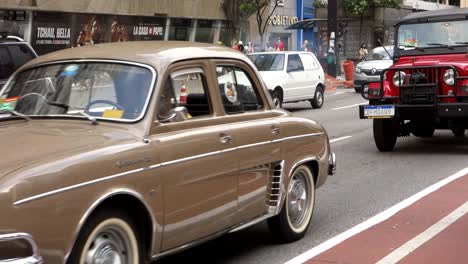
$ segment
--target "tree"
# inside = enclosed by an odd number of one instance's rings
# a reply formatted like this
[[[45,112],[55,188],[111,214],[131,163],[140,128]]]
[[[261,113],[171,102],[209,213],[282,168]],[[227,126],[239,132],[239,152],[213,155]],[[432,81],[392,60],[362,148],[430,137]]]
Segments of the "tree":
[[[278,6],[279,6],[279,0],[274,0],[274,4],[270,8],[270,4],[272,0],[247,0],[239,7],[246,12],[252,12],[256,13],[256,19],[259,33],[261,41],[261,47],[264,48],[264,35],[267,28],[269,24],[270,19]]]
[[[222,6],[222,7],[227,19],[230,23],[233,30],[233,34],[232,38],[237,39],[239,38],[242,27],[243,22],[247,20],[255,11],[244,8],[246,4],[248,4],[253,0],[224,0]]]
[[[360,17],[359,36],[359,43],[361,43],[361,35],[362,31],[363,19],[365,11],[371,8],[383,7],[384,8],[400,8],[404,0],[344,0],[344,6],[346,11],[350,14],[355,15]]]

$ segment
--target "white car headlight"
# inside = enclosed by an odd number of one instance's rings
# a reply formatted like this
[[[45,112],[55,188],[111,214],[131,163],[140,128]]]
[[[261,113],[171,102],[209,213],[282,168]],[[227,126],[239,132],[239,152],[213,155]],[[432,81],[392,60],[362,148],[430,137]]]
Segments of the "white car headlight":
[[[447,69],[444,73],[443,77],[445,84],[450,85],[450,86],[454,85],[455,81],[455,73],[453,69]]]
[[[402,71],[399,71],[395,72],[392,79],[393,83],[395,86],[400,87],[402,84],[403,86],[405,75],[406,77],[406,73]]]
[[[357,66],[355,69],[355,72],[359,74],[361,73],[361,68]]]

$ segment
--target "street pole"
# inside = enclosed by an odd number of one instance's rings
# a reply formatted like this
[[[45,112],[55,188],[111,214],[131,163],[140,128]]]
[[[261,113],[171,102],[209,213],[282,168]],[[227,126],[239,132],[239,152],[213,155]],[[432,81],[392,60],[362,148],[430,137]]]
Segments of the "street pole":
[[[337,31],[337,13],[338,5],[337,0],[328,0],[328,31],[329,43],[327,59],[328,67],[328,74],[334,77],[338,76],[337,75],[337,69],[338,53],[339,53],[338,49],[337,42],[336,43],[338,37],[336,33]]]

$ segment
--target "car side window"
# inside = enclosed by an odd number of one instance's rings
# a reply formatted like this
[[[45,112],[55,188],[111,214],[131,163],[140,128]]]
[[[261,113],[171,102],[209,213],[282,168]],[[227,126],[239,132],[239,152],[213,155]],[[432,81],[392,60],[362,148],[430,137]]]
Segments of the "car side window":
[[[251,80],[246,72],[240,68],[231,66],[218,66],[217,69],[218,82],[221,96],[225,111],[228,114],[242,113],[248,111],[255,111],[263,108],[263,104]]]
[[[21,44],[17,45],[9,45],[8,48],[12,57],[15,58],[15,70],[17,69],[27,62],[31,60],[35,57],[30,48],[24,44]]]
[[[288,64],[287,68],[288,72],[295,71],[304,71],[304,67],[302,62],[298,54],[292,54],[288,56]]]
[[[0,79],[7,79],[14,71],[14,66],[9,53],[6,47],[0,47]]]
[[[166,122],[182,121],[202,116],[206,116],[212,114],[209,98],[207,91],[205,74],[201,68],[191,68],[173,72],[165,83],[160,94],[160,99],[158,107],[158,120]],[[183,118],[171,119],[172,111],[179,107],[184,107],[186,111]]]

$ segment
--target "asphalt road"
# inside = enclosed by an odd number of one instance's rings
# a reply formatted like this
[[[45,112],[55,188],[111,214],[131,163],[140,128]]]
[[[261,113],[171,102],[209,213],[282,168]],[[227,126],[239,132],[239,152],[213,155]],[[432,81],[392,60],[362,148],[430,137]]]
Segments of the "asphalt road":
[[[272,264],[283,263],[319,244],[343,232],[425,188],[468,166],[467,156],[468,152],[468,138],[455,138],[450,131],[437,131],[434,137],[430,139],[411,137],[399,138],[394,153],[379,153],[374,144],[372,130],[372,121],[358,119],[358,104],[366,102],[353,90],[339,90],[334,94],[327,94],[324,108],[313,111],[308,103],[287,104],[284,107],[295,115],[316,120],[326,128],[331,139],[352,136],[332,143],[332,150],[337,154],[338,166],[337,174],[329,178],[326,184],[318,190],[312,223],[304,239],[290,244],[275,244],[264,222],[242,231],[224,236],[204,244],[177,254],[160,259],[155,263],[267,263]]]

